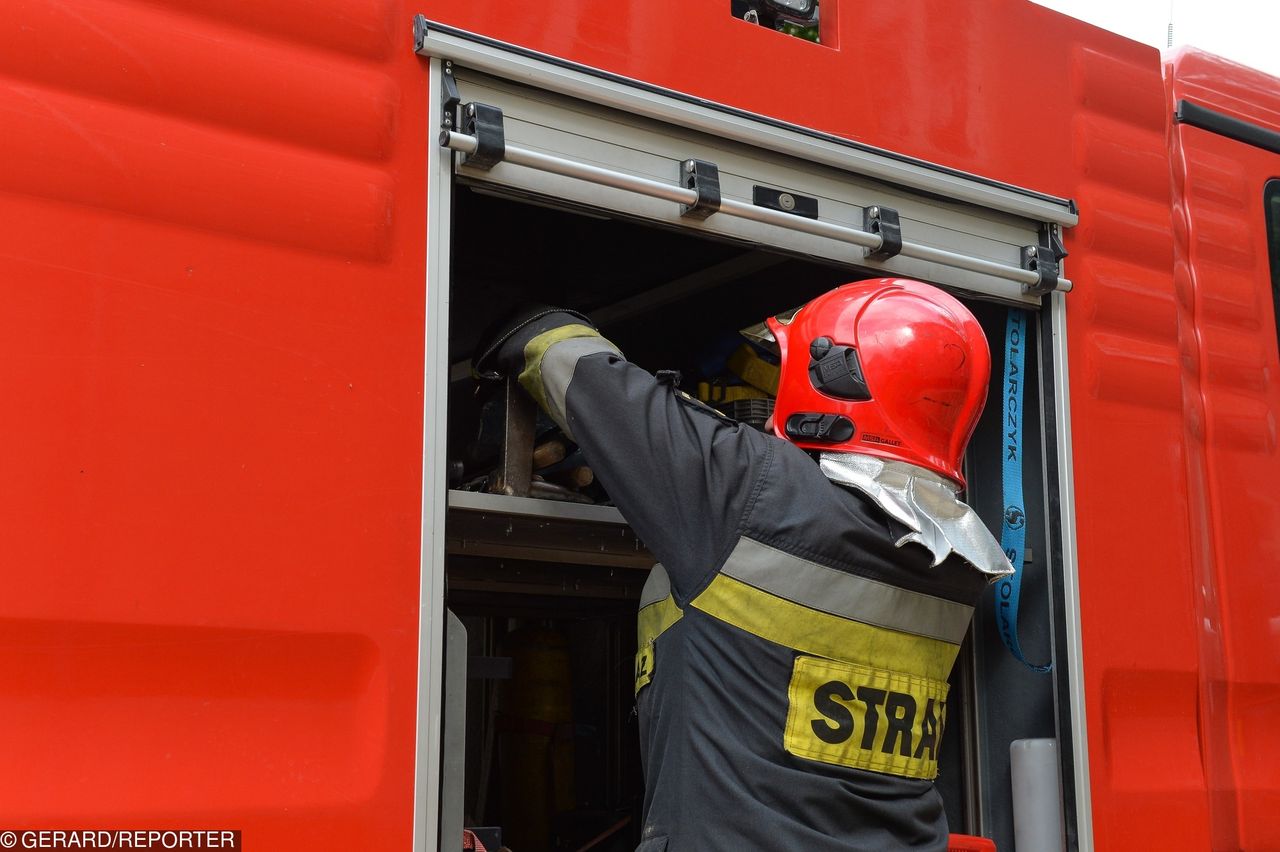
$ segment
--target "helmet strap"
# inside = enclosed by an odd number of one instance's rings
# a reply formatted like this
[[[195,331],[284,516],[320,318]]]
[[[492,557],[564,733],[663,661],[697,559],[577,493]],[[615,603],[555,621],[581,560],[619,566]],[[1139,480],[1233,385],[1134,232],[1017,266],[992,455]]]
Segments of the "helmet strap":
[[[784,426],[785,433],[791,440],[798,440],[841,443],[851,440],[855,432],[855,426],[849,418],[841,415],[812,412],[796,412],[789,416]]]

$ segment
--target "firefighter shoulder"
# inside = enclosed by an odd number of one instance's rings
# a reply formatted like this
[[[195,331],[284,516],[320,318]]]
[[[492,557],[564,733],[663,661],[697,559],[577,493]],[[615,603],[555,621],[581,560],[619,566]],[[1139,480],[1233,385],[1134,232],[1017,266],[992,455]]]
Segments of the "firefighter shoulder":
[[[775,346],[780,360],[773,436],[726,419],[634,365],[578,314],[537,309],[500,331],[475,360],[477,373],[512,374],[580,445],[587,462],[634,530],[659,559],[641,595],[635,685],[646,781],[641,850],[805,848],[825,850],[918,848],[944,850],[948,832],[942,803],[932,783],[946,720],[947,680],[975,605],[989,579],[1008,570],[999,547],[959,498],[961,457],[984,403],[991,358],[979,324],[959,302],[928,284],[881,278],[838,287],[784,318],[771,318],[756,339]]]

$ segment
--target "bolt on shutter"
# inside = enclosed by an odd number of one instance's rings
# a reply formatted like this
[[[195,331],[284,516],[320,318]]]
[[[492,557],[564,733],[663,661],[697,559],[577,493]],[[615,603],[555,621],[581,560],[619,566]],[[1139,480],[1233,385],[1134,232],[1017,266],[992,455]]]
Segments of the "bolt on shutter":
[[[853,267],[867,273],[919,278],[1003,301],[1038,306],[1044,292],[1070,290],[1071,282],[1060,275],[1060,229],[1077,223],[1074,202],[964,173],[698,100],[418,19],[419,52],[445,61],[446,108],[439,143],[455,151],[455,177],[479,188],[633,218]]]

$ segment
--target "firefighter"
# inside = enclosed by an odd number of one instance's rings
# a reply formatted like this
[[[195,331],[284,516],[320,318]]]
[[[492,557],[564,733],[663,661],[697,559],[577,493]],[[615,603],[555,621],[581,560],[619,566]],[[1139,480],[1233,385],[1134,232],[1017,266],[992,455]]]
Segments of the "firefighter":
[[[962,456],[985,402],[991,364],[986,339],[977,321],[959,301],[929,285],[899,278],[850,283],[818,297],[789,316],[769,319],[763,338],[776,343],[781,374],[770,435],[732,421],[631,363],[579,313],[539,308],[512,322],[473,361],[478,376],[513,375],[577,444],[618,508],[657,558],[640,603],[635,681],[646,789],[640,852],[935,849],[947,847],[946,817],[933,781],[947,712],[947,679],[975,605],[988,581],[1013,571],[995,539],[960,497]]]

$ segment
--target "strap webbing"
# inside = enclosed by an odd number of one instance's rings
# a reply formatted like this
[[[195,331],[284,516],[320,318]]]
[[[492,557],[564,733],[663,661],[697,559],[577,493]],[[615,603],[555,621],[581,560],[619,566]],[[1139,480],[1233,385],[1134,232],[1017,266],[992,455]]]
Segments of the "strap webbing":
[[[1025,310],[1011,308],[1008,312],[1005,341],[1004,381],[1002,385],[1004,442],[1003,448],[1002,480],[1004,511],[1001,527],[1001,546],[1014,569],[1014,573],[1004,577],[997,584],[996,615],[999,632],[1004,643],[1016,659],[1035,671],[1044,672],[1051,670],[1053,664],[1036,665],[1027,661],[1020,647],[1017,627],[1025,541],[1026,518],[1023,491],[1023,395],[1025,352],[1027,341],[1027,314]]]

